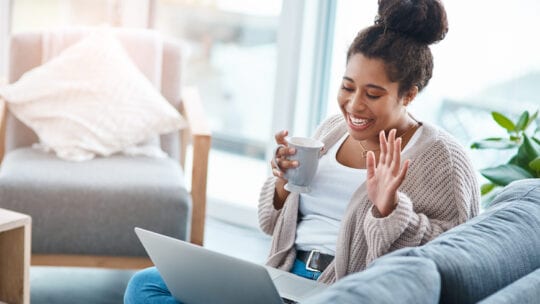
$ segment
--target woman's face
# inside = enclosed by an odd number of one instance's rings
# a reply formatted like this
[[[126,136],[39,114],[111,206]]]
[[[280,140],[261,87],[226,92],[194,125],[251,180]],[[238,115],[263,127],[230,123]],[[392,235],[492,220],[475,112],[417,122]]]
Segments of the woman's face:
[[[402,99],[398,97],[399,84],[388,79],[383,61],[379,59],[370,59],[358,53],[349,58],[338,95],[338,104],[346,120],[350,135],[357,140],[367,140],[374,143],[378,143],[378,135],[381,130],[388,131],[393,128],[397,129],[399,135],[401,130],[406,129],[409,121],[405,106],[415,97],[405,93]]]

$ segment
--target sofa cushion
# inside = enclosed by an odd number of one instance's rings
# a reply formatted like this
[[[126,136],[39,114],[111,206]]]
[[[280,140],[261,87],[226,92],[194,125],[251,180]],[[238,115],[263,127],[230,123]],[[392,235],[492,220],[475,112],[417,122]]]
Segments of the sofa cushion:
[[[540,268],[526,276],[521,278],[480,302],[478,304],[505,304],[509,303],[532,304],[536,304],[540,299]]]
[[[324,292],[309,298],[304,302],[313,304],[320,303],[386,303],[390,304],[399,303],[435,303],[439,300],[440,286],[440,278],[434,263],[428,259],[416,257],[405,257],[397,256],[390,258],[377,260],[362,272],[350,275],[338,281]]]
[[[492,206],[483,213],[467,222],[446,232],[424,246],[413,248],[405,248],[382,257],[381,259],[399,256],[411,256],[427,258],[435,262],[441,277],[441,303],[474,303],[485,298],[540,267],[540,208],[540,179],[529,179],[516,182],[506,187],[495,199]]]
[[[185,187],[183,173],[179,163],[169,158],[159,159],[140,157],[113,156],[108,158],[98,158],[85,162],[75,163],[62,160],[53,155],[29,148],[20,148],[12,151],[5,156],[0,173],[0,207],[32,215],[32,252],[37,253],[46,253],[145,256],[145,252],[132,229],[137,226],[181,239],[186,239],[189,225],[191,205],[190,197]]]

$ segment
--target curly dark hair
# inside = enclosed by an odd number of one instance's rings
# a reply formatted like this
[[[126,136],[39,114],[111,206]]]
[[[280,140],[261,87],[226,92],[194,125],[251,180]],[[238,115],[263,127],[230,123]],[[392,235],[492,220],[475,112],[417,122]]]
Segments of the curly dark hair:
[[[353,55],[360,53],[369,58],[382,59],[385,63],[387,75],[391,81],[400,83],[398,93],[400,97],[413,87],[417,86],[419,91],[426,87],[432,76],[433,66],[433,57],[428,45],[441,41],[448,31],[448,25],[445,8],[440,0],[379,0],[378,16],[376,17],[375,24],[359,32],[349,48],[347,54],[347,63]]]

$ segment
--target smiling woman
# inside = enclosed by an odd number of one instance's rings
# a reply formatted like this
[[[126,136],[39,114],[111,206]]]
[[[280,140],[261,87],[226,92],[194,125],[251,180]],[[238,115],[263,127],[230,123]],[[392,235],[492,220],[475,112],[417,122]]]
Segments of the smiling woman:
[[[359,32],[347,51],[346,67],[338,92],[337,100],[341,113],[324,121],[313,136],[324,143],[320,164],[309,193],[292,193],[283,188],[286,181],[282,172],[303,164],[288,160],[295,151],[287,147],[278,149],[277,161],[273,163],[273,175],[264,183],[259,200],[259,219],[262,230],[274,238],[267,265],[303,275],[297,269],[304,267],[309,273],[306,277],[326,283],[332,283],[349,274],[363,270],[378,257],[400,248],[422,245],[452,227],[464,222],[478,213],[479,189],[473,168],[464,150],[451,135],[430,124],[416,119],[407,110],[419,92],[425,88],[432,76],[433,60],[429,46],[445,37],[448,27],[445,8],[440,0],[401,1],[397,0],[380,0],[378,10],[378,16],[374,24]],[[275,136],[277,144],[287,146],[286,131],[279,131]]]

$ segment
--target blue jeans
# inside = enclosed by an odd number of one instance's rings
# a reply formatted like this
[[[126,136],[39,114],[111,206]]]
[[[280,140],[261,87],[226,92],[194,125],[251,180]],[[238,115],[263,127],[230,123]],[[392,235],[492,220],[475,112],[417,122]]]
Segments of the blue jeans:
[[[128,304],[135,303],[153,303],[176,304],[181,302],[176,301],[166,286],[166,285],[156,267],[150,267],[137,272],[130,280],[126,288],[124,295],[124,303]]]
[[[171,304],[176,304],[181,303],[174,299],[158,271],[156,267],[150,267],[137,272],[130,280],[126,289],[124,296],[124,304],[143,303],[150,304],[154,303]],[[296,260],[290,272],[302,277],[315,280],[319,277],[320,273],[306,270],[305,265],[302,261]]]

